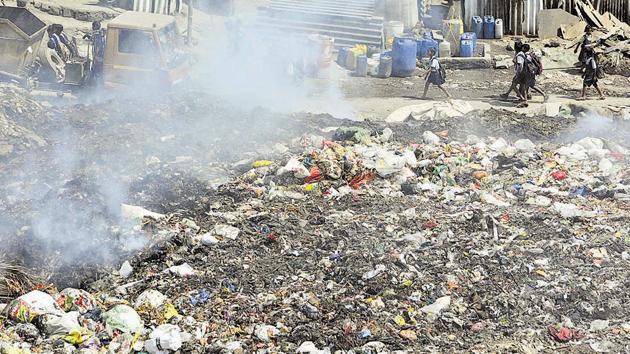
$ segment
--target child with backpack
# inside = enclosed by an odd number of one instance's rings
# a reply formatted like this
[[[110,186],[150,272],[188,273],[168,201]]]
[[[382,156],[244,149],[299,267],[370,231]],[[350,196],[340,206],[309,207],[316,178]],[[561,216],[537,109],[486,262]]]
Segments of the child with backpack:
[[[448,91],[441,86],[445,83],[446,74],[444,68],[440,65],[438,60],[436,56],[436,52],[434,48],[430,48],[428,53],[430,58],[429,61],[429,65],[430,67],[426,74],[424,78],[426,82],[422,99],[426,98],[428,90],[430,84],[436,85],[440,90],[444,92],[449,99],[452,97]]]
[[[518,59],[521,54],[522,50],[523,44],[520,40],[516,40],[514,46],[515,54],[513,59],[513,63],[515,67],[515,74],[512,80],[511,85],[507,93],[501,94],[501,98],[507,99],[513,90],[520,98],[519,87],[518,89],[519,81],[519,68],[517,64]]]
[[[600,96],[599,99],[604,100],[605,98],[601,90],[598,86],[598,79],[604,77],[603,70],[598,65],[596,56],[591,46],[587,46],[585,49],[585,67],[583,75],[583,84],[582,93],[581,97],[577,98],[579,100],[586,100],[586,88],[592,86],[596,89]]]
[[[539,57],[532,52],[530,52],[530,46],[526,43],[523,47],[523,51],[525,55],[525,62],[522,71],[520,87],[521,92],[521,96],[524,102],[520,105],[525,107],[529,104],[527,102],[531,97],[529,90],[531,89],[541,94],[546,102],[547,96],[543,91],[536,87],[536,76],[541,75],[543,71],[543,64]]]

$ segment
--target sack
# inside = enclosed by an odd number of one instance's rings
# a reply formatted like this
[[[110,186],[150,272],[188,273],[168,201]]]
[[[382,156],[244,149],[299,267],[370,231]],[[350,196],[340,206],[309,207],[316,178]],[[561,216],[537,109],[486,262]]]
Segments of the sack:
[[[607,76],[606,75],[604,71],[601,67],[598,66],[596,70],[596,75],[598,79],[603,79]]]

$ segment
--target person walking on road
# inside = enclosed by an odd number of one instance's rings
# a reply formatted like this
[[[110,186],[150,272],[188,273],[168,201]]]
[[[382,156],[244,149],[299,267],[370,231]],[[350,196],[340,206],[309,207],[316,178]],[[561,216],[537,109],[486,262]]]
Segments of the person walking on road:
[[[595,88],[600,96],[599,99],[603,100],[606,99],[598,85],[598,79],[603,77],[603,73],[602,69],[598,65],[596,55],[591,47],[587,46],[585,49],[585,60],[584,64],[585,66],[583,76],[583,84],[582,93],[581,97],[576,98],[579,100],[586,100],[586,89],[591,86]]]
[[[575,45],[574,53],[577,53],[579,49],[578,61],[583,69],[585,67],[587,58],[586,53],[587,48],[591,48],[593,43],[592,42],[592,27],[587,25],[585,29],[584,35],[582,37],[578,42],[567,48],[568,50]]]
[[[525,64],[522,70],[521,80],[519,89],[523,102],[518,107],[528,107],[528,102],[532,97],[529,91],[534,90],[543,96],[543,100],[546,101],[547,97],[543,91],[536,87],[536,77],[542,74],[543,68],[540,58],[533,53],[529,45],[525,44],[522,49],[522,51],[525,55]]]
[[[428,53],[430,58],[429,61],[429,69],[426,74],[424,78],[426,82],[422,98],[425,99],[427,95],[430,83],[436,86],[443,92],[444,92],[449,99],[452,97],[448,91],[442,86],[445,82],[445,72],[443,68],[440,64],[436,56],[436,52],[434,48],[430,48]]]
[[[519,40],[514,44],[515,54],[513,60],[514,65],[515,69],[515,74],[513,77],[511,85],[508,91],[500,96],[504,99],[508,99],[510,94],[513,90],[520,98],[519,89],[520,91],[519,84],[519,74],[517,62],[520,55],[522,51],[523,43]]]

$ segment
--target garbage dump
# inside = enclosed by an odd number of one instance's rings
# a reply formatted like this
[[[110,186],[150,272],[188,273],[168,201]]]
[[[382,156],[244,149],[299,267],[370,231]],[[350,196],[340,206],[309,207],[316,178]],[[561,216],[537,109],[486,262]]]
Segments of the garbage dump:
[[[555,127],[539,125],[533,117],[497,127],[503,113],[471,111],[456,118],[438,114],[391,123],[358,123],[315,116],[292,117],[309,128],[307,133],[286,133],[272,142],[262,142],[255,148],[272,144],[276,148],[232,165],[233,174],[214,188],[188,188],[177,207],[160,207],[160,203],[127,204],[123,210],[155,241],[101,269],[78,288],[57,289],[42,279],[33,280],[3,297],[0,345],[2,352],[94,352],[363,353],[447,351],[491,351],[538,352],[563,350],[606,352],[627,352],[630,333],[628,286],[630,177],[627,140],[586,137],[563,142],[552,137],[570,130],[575,121],[559,118]],[[165,193],[149,184],[135,202],[149,201],[151,193]],[[164,164],[151,173],[167,177],[174,167]]]

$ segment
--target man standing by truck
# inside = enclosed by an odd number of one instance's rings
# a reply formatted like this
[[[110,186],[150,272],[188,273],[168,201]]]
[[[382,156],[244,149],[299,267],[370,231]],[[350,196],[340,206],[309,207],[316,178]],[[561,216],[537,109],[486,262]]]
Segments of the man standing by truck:
[[[103,70],[104,57],[105,45],[105,31],[106,30],[102,29],[100,21],[93,21],[92,24],[92,31],[82,38],[90,40],[92,47],[91,53],[92,55],[92,71],[94,78],[100,78],[102,74]]]

